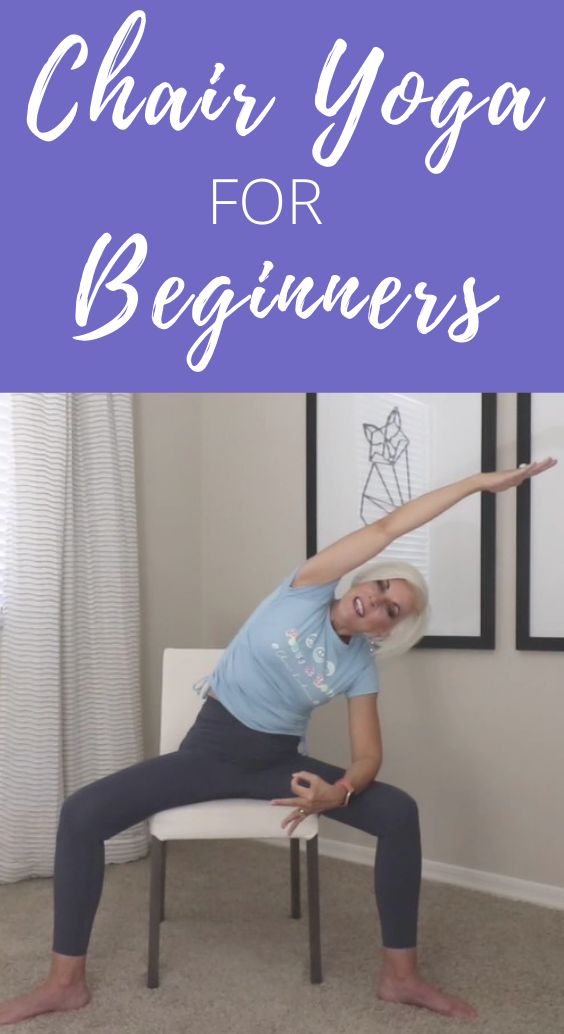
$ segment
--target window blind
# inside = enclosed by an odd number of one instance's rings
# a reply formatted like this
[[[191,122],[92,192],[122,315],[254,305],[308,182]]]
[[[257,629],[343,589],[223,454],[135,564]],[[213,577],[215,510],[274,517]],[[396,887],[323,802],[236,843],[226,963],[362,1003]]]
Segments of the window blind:
[[[4,608],[5,602],[7,529],[10,481],[12,469],[11,446],[11,393],[0,393],[0,615]]]

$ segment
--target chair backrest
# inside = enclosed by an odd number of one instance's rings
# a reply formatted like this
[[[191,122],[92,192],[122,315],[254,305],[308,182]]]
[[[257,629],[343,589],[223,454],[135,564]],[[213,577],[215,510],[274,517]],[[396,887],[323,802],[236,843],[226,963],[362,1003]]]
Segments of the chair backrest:
[[[187,731],[193,723],[202,705],[202,698],[194,692],[193,685],[214,669],[223,653],[221,649],[185,649],[169,648],[164,651],[163,668],[160,750],[161,754],[176,750]]]

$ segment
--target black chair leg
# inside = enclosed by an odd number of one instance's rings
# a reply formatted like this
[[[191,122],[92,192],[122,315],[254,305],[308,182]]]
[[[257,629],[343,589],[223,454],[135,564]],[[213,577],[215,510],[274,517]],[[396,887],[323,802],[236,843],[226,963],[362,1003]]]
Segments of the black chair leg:
[[[300,843],[299,838],[290,838],[290,862],[291,884],[291,917],[298,920],[301,916],[300,873]]]
[[[150,870],[149,930],[147,984],[148,988],[155,988],[159,986],[159,957],[160,935],[160,923],[162,904],[163,870],[164,843],[155,837],[151,837]]]
[[[165,902],[166,880],[167,854],[167,842],[162,840],[161,845],[162,854],[161,871],[160,900],[160,922],[163,922],[165,918]]]
[[[308,899],[310,957],[310,980],[314,985],[322,982],[321,946],[320,929],[319,865],[318,860],[318,836],[306,840],[307,863]]]

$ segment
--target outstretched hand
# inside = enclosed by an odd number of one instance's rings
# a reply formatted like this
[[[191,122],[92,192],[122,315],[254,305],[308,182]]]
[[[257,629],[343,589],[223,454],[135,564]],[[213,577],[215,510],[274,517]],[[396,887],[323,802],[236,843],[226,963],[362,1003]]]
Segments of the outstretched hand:
[[[480,477],[480,487],[481,491],[498,492],[503,491],[512,487],[518,487],[525,481],[551,468],[557,464],[557,460],[550,457],[542,461],[530,463],[511,470],[482,473]]]

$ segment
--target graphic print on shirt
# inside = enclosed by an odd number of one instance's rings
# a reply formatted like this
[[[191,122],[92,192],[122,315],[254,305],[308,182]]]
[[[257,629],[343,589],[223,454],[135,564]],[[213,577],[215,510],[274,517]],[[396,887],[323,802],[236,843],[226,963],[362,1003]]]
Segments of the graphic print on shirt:
[[[272,648],[288,672],[304,691],[311,703],[315,706],[321,703],[323,698],[328,699],[334,695],[335,691],[329,684],[327,680],[336,673],[336,666],[332,660],[325,661],[326,652],[323,646],[316,646],[318,634],[314,633],[306,636],[301,647],[299,638],[300,634],[298,629],[293,628],[285,630],[286,649],[278,643],[272,643]]]

